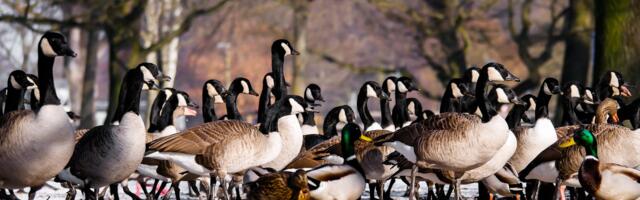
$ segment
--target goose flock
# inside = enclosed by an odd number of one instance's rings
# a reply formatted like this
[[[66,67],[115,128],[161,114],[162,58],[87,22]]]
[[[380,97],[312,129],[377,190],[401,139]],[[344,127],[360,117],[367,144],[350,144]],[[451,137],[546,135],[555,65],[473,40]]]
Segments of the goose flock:
[[[419,99],[408,98],[408,94],[418,90],[415,81],[407,77],[388,77],[381,82],[367,81],[358,90],[356,110],[347,105],[334,106],[323,118],[322,130],[316,124],[317,107],[324,101],[319,84],[310,84],[300,96],[289,94],[283,68],[285,57],[299,54],[286,39],[275,40],[271,46],[272,71],[264,76],[261,93],[256,92],[247,78],[237,77],[226,87],[220,80],[207,80],[202,87],[202,115],[205,122],[180,131],[174,124],[176,117],[196,115],[199,106],[183,91],[173,88],[158,88],[158,81],[169,80],[154,63],[142,63],[126,72],[116,108],[109,123],[89,129],[75,129],[56,93],[53,75],[55,56],[77,56],[62,34],[47,31],[38,42],[38,77],[19,70],[10,72],[6,88],[0,92],[0,199],[17,199],[13,189],[30,188],[29,199],[34,199],[37,191],[51,181],[58,182],[69,189],[67,199],[74,199],[78,189],[88,199],[101,199],[111,195],[117,200],[119,187],[132,199],[181,198],[180,184],[186,182],[197,197],[211,199],[360,199],[368,185],[370,199],[390,199],[392,186],[397,178],[407,182],[409,199],[420,198],[419,182],[427,182],[427,199],[463,198],[460,191],[461,184],[479,183],[482,195],[534,199],[565,198],[565,189],[569,186],[572,195],[579,199],[640,199],[640,157],[640,99],[625,105],[625,98],[631,96],[629,85],[617,71],[608,72],[591,88],[577,82],[560,83],[557,79],[549,77],[542,82],[537,94],[517,94],[503,82],[520,81],[501,64],[493,62],[468,69],[462,77],[450,79],[442,96],[439,113],[423,109]],[[260,96],[256,123],[245,121],[237,106],[237,98],[247,95]],[[143,90],[160,90],[152,104],[147,126],[140,114],[140,99]],[[549,101],[557,95],[563,112],[555,121],[550,118]],[[143,197],[129,190],[130,179],[142,186]],[[376,119],[368,107],[370,101],[380,105],[380,119]],[[217,116],[215,104],[224,104],[226,115]],[[174,194],[162,192],[168,183]],[[155,182],[149,191],[148,181]]]

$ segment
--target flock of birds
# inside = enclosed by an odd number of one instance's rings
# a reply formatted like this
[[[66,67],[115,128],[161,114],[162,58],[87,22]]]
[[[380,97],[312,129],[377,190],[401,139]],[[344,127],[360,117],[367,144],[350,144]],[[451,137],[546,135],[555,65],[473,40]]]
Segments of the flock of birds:
[[[204,123],[179,131],[173,124],[176,117],[195,115],[197,106],[184,91],[168,88],[159,89],[156,82],[166,78],[153,63],[142,63],[127,72],[121,87],[117,108],[109,124],[83,130],[74,128],[56,93],[52,70],[56,56],[76,56],[63,35],[47,31],[38,42],[38,77],[18,70],[9,75],[8,86],[2,93],[0,128],[0,192],[1,199],[16,199],[13,189],[30,187],[29,199],[35,198],[35,192],[49,181],[59,182],[69,189],[67,199],[75,199],[76,188],[81,190],[87,199],[101,199],[108,189],[117,200],[119,186],[133,199],[158,199],[166,184],[173,188],[175,198],[180,199],[180,182],[189,182],[189,189],[208,198],[285,199],[359,199],[368,184],[371,198],[389,199],[391,186],[399,178],[409,183],[408,194],[412,200],[416,197],[418,182],[427,181],[427,199],[448,199],[455,189],[455,198],[461,199],[460,185],[479,182],[486,194],[518,198],[547,199],[549,195],[563,199],[565,186],[569,186],[578,198],[615,199],[640,199],[640,172],[632,167],[640,166],[640,135],[636,129],[640,124],[639,99],[627,105],[622,100],[631,94],[621,74],[613,71],[602,77],[593,89],[572,81],[563,85],[553,78],[544,79],[537,96],[528,94],[521,97],[500,82],[520,80],[499,63],[488,63],[481,68],[469,68],[462,77],[450,80],[442,99],[439,114],[423,109],[416,98],[407,98],[407,94],[418,89],[408,77],[387,77],[381,84],[369,80],[359,88],[356,110],[363,127],[356,123],[354,111],[348,105],[336,106],[325,116],[321,134],[315,122],[316,108],[323,99],[319,85],[310,84],[302,96],[288,95],[283,68],[285,56],[298,54],[287,40],[276,40],[271,47],[273,71],[264,76],[262,92],[258,94],[247,79],[241,77],[234,80],[227,89],[222,82],[213,79],[205,82],[202,91],[202,108]],[[260,96],[257,124],[246,122],[238,111],[236,100],[242,94]],[[141,92],[148,89],[161,90],[151,106],[148,127],[144,124],[139,108]],[[554,125],[549,117],[548,103],[554,95],[559,95],[563,108],[560,124]],[[372,115],[367,105],[369,100],[379,100],[381,115],[379,123]],[[136,196],[127,185],[133,179],[143,186],[144,197]],[[227,115],[220,117],[216,116],[215,104],[226,104]],[[151,191],[146,188],[149,180],[155,180]],[[620,125],[628,119],[633,129]],[[545,190],[544,184],[551,184],[551,192]],[[504,119],[499,113],[509,113]],[[388,180],[390,187],[383,190]]]

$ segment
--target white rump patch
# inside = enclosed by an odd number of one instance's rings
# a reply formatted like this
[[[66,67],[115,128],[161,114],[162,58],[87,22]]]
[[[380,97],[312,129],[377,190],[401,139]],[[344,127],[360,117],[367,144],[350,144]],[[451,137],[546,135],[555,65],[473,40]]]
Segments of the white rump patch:
[[[504,79],[499,71],[494,67],[489,67],[488,70],[488,75],[489,81],[504,81]]]
[[[54,51],[47,38],[43,38],[41,42],[40,47],[41,48],[44,55],[48,57],[53,57],[57,56],[57,53]]]

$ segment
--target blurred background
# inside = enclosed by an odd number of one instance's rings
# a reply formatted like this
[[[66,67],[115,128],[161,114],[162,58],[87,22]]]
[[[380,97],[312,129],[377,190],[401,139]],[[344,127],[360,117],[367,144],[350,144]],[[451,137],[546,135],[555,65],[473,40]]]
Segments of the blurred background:
[[[436,110],[444,86],[450,78],[460,77],[465,68],[479,66],[491,61],[500,62],[524,81],[514,87],[519,94],[536,93],[540,82],[546,77],[556,77],[563,82],[574,80],[590,85],[609,69],[619,70],[630,83],[637,85],[640,74],[640,39],[639,34],[640,2],[631,0],[604,1],[600,0],[351,0],[131,0],[1,0],[0,7],[0,80],[5,80],[12,70],[21,69],[29,73],[36,73],[37,43],[41,34],[48,29],[63,32],[79,56],[75,58],[58,58],[55,69],[58,93],[69,109],[82,116],[81,128],[103,123],[109,109],[113,109],[122,76],[126,70],[144,61],[157,63],[173,80],[162,85],[186,91],[199,103],[203,82],[209,79],[218,79],[228,84],[237,76],[247,77],[258,92],[262,85],[262,76],[271,70],[271,42],[282,37],[290,40],[302,55],[286,59],[285,74],[294,94],[301,94],[308,83],[315,83],[321,86],[326,102],[321,109],[326,112],[334,106],[344,104],[355,105],[356,92],[365,80],[381,81],[388,75],[413,77],[422,91],[409,96],[420,98],[425,108]],[[249,120],[255,120],[258,97],[240,96],[239,101],[240,112]],[[198,123],[202,119],[196,116],[189,123]],[[371,103],[372,110],[377,110],[377,103]],[[145,98],[154,99],[153,91]],[[224,107],[217,107],[218,112],[224,113]]]

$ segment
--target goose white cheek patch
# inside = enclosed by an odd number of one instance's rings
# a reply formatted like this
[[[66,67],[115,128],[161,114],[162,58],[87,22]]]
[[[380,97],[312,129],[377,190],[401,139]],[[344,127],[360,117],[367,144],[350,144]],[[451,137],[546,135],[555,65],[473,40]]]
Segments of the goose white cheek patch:
[[[479,72],[477,70],[473,70],[471,73],[472,77],[472,82],[475,83],[478,81],[479,76]]]
[[[291,55],[291,51],[290,47],[286,44],[285,43],[281,43],[282,48],[285,50],[285,56],[287,55]]]
[[[452,83],[451,86],[453,96],[457,98],[460,97],[464,96],[463,95],[460,90],[456,83]]]
[[[310,89],[307,88],[305,92],[305,94],[306,98],[313,101],[314,100],[315,100]]]
[[[346,123],[347,121],[346,113],[345,113],[344,109],[341,109],[339,113],[339,114],[338,118],[340,122],[342,122]]]
[[[398,86],[398,91],[404,93],[408,92],[408,90],[404,84],[405,83],[399,82],[398,81],[398,85],[397,88]]]
[[[504,79],[501,74],[501,73],[497,71],[498,70],[494,68],[496,67],[489,67],[488,70],[488,75],[489,81],[504,81]]]
[[[394,81],[389,79],[388,81],[387,79],[387,91],[390,93],[394,92],[396,87],[395,83],[394,82]]]
[[[377,98],[378,97],[375,91],[371,85],[367,85],[366,88],[367,86],[367,97]]]
[[[275,84],[274,81],[273,77],[271,76],[267,76],[266,79],[267,87],[269,88],[273,88]]]
[[[292,114],[295,114],[304,112],[304,108],[296,101],[293,99],[289,99],[289,101],[291,106],[291,110]]]
[[[54,51],[47,38],[43,38],[41,42],[40,47],[41,48],[44,55],[48,57],[53,57],[57,56],[57,53]]]
[[[499,103],[503,103],[506,104],[510,103],[509,99],[505,92],[502,88],[498,88],[497,87],[496,92],[498,99],[497,99]]]
[[[22,89],[22,86],[19,84],[17,82],[14,77],[15,76],[10,76],[10,82],[12,87],[19,90]]]
[[[570,90],[571,93],[570,96],[575,98],[579,98],[580,96],[579,90],[577,86],[575,85],[571,85],[570,88],[571,92]]]
[[[248,84],[244,81],[241,81],[241,84],[243,88],[243,93],[248,94],[249,92],[249,88]]]
[[[608,84],[612,87],[619,87],[619,80],[617,76],[614,72],[611,72],[610,77],[611,75],[610,83]]]
[[[151,72],[149,71],[147,67],[142,66],[140,69],[142,71],[143,77],[143,78],[145,82],[154,81],[155,79]]]
[[[530,105],[529,110],[535,110],[536,108],[536,104],[535,102],[532,98],[530,99],[529,100]]]
[[[550,88],[549,89],[548,84],[544,83],[543,89],[545,94],[550,95],[552,95]]]

